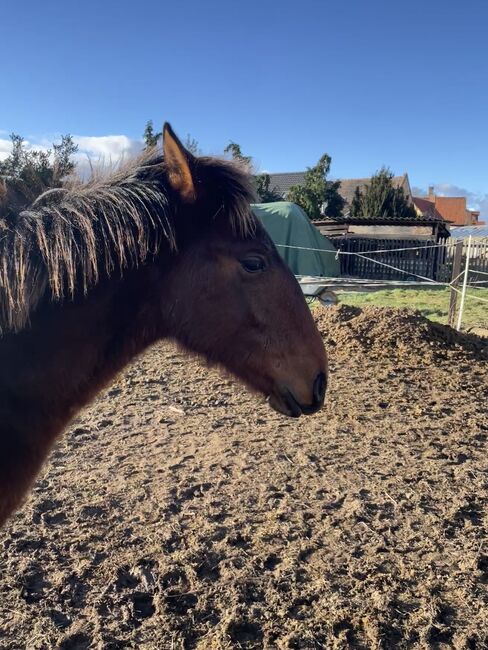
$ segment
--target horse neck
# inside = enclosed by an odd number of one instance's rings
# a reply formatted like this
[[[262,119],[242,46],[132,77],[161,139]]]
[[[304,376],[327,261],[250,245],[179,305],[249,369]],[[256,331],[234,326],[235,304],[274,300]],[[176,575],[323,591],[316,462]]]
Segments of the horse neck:
[[[41,304],[32,319],[31,326],[18,334],[10,334],[0,339],[0,523],[15,506],[39,469],[55,438],[78,411],[132,358],[157,338],[158,320],[145,296],[155,295],[154,283],[160,281],[156,267],[144,267],[127,275],[123,280],[108,280],[91,290],[87,296],[71,302]]]

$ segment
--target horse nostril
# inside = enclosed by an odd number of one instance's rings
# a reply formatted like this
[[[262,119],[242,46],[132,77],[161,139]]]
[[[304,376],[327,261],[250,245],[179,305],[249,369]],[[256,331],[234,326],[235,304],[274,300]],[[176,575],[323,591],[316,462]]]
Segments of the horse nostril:
[[[317,376],[314,383],[313,392],[314,399],[315,403],[322,403],[324,400],[326,388],[326,377],[325,373],[321,372]]]

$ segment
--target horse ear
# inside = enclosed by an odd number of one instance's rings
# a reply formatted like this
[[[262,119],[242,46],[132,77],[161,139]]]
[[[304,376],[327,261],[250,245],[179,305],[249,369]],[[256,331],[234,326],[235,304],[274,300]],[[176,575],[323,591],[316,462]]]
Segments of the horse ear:
[[[183,200],[188,203],[193,203],[196,199],[196,193],[191,169],[193,158],[192,154],[188,151],[184,147],[173,131],[169,123],[165,123],[163,130],[163,150],[169,181],[172,188],[178,192]]]

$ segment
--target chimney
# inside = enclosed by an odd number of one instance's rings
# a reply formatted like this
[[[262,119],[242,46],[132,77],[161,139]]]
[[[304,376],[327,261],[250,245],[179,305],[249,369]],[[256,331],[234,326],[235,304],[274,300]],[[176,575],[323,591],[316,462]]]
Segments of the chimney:
[[[434,201],[435,200],[434,187],[435,186],[429,186],[428,189],[428,198],[430,201]]]

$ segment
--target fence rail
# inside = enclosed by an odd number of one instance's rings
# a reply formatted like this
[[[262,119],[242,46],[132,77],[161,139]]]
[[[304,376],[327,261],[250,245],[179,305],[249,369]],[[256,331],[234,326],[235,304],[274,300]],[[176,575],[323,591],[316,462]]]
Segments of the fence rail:
[[[409,273],[413,276],[422,276],[435,280],[438,268],[443,259],[443,247],[432,246],[436,243],[432,241],[406,240],[402,239],[372,239],[345,237],[332,240],[336,247],[341,251],[348,253],[357,253],[365,257],[359,257],[355,255],[340,255],[341,274],[356,277],[363,278],[393,280],[405,280]],[[379,254],[374,255],[374,261],[365,258],[377,251],[383,251]],[[396,268],[389,268],[376,263],[376,261]]]
[[[387,280],[406,280],[411,273],[412,278],[420,276],[441,282],[451,282],[456,241],[452,239],[438,245],[433,240],[377,239],[354,237],[339,237],[332,240],[337,249],[345,253],[356,253],[340,255],[341,274],[352,277]],[[470,257],[470,281],[485,280],[481,275],[488,272],[488,239],[473,240]],[[466,257],[467,241],[463,245],[462,265]],[[480,275],[476,275],[477,270]]]
[[[470,283],[487,279],[482,277],[484,273],[488,273],[488,239],[472,239],[471,244],[469,266],[469,281]],[[444,262],[439,267],[437,280],[444,282],[451,282],[456,244],[456,240],[449,240],[445,247],[445,255]],[[461,261],[461,268],[464,268],[467,251],[467,240],[463,242],[463,247]]]

